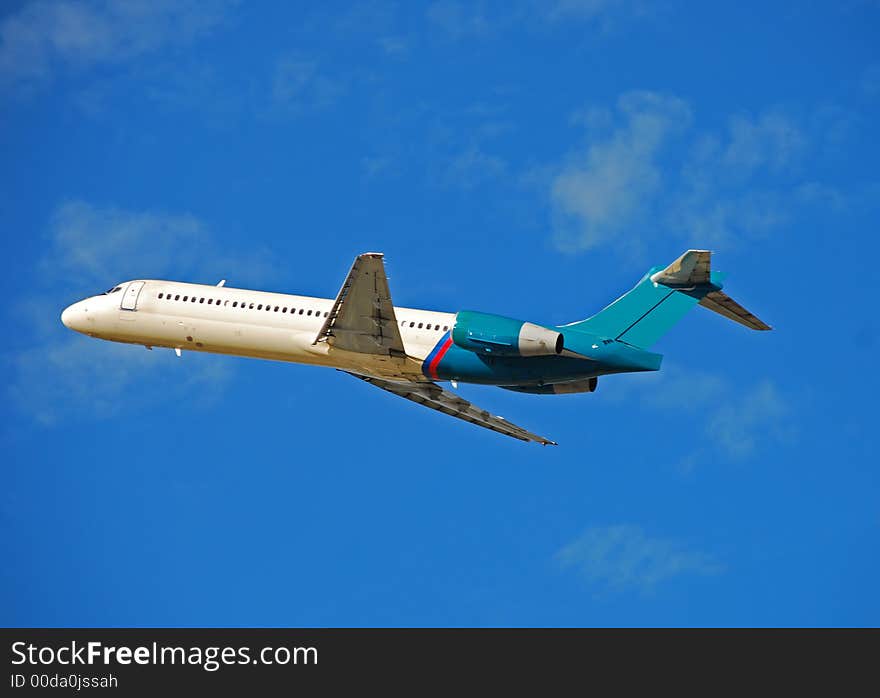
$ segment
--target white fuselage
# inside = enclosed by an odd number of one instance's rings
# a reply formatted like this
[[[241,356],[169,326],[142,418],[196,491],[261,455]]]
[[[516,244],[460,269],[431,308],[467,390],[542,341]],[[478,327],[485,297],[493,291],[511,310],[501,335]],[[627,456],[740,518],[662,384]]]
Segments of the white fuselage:
[[[394,307],[407,357],[373,355],[343,351],[332,346],[332,341],[314,342],[335,302],[329,299],[160,280],[136,280],[121,284],[111,292],[74,303],[62,313],[62,321],[67,327],[88,335],[112,341],[183,350],[207,352],[327,366],[373,375],[425,381],[420,364],[454,323],[454,314]]]

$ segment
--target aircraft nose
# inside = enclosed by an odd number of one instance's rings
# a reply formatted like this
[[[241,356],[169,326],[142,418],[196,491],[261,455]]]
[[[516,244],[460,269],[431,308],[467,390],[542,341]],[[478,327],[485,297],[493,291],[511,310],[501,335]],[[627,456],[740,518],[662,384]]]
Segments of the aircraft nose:
[[[78,302],[64,309],[61,315],[61,322],[68,328],[77,331],[82,331],[85,324],[85,310]]]

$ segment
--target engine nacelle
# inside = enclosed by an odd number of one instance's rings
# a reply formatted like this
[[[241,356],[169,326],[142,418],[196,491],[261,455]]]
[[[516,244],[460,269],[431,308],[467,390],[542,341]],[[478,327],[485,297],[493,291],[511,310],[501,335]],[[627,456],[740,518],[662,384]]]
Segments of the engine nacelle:
[[[457,346],[476,352],[504,356],[537,356],[562,354],[564,342],[562,333],[535,324],[500,316],[472,311],[461,311],[457,313],[451,336],[453,341]]]
[[[596,390],[598,380],[596,376],[588,379],[536,386],[500,386],[505,389],[523,393],[538,394],[563,394],[590,393]]]

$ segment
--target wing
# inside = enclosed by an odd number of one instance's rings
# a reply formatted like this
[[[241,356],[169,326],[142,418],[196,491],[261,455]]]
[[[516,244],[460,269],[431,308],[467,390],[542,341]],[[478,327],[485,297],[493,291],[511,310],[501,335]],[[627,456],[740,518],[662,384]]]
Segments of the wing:
[[[433,383],[401,383],[358,374],[349,374],[394,394],[443,413],[523,441],[532,441],[545,445],[557,445],[555,442],[534,434],[509,422],[503,418],[492,414],[475,406],[471,403]]]
[[[397,324],[381,253],[364,253],[356,258],[330,312],[313,343],[327,341],[334,347],[358,353],[406,356]]]

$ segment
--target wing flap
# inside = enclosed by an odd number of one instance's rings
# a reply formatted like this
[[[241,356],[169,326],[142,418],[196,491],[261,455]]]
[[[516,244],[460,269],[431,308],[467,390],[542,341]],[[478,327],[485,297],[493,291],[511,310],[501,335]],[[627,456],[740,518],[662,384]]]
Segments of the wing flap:
[[[536,442],[545,445],[557,445],[555,442],[532,433],[504,419],[478,407],[457,395],[442,388],[434,383],[404,383],[386,380],[359,374],[351,373],[349,374],[375,386],[416,403],[487,429],[524,441]]]

